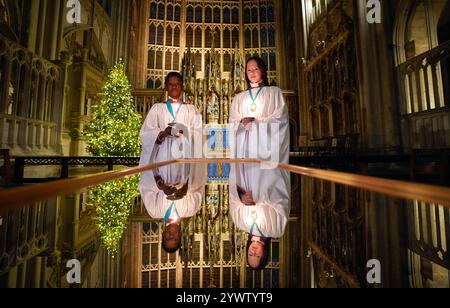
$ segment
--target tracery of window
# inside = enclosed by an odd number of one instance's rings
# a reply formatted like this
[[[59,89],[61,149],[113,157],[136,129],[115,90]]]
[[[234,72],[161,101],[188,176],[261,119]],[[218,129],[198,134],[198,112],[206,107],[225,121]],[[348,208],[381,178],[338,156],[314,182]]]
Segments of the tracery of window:
[[[162,248],[160,239],[162,235],[163,227],[161,222],[151,221],[142,223],[141,243],[142,255],[140,267],[141,281],[141,288],[164,288],[187,287],[191,288],[216,287],[234,288],[239,287],[268,288],[279,288],[280,264],[280,243],[278,239],[272,239],[270,244],[269,263],[263,271],[257,273],[247,267],[246,278],[243,287],[241,284],[238,270],[242,265],[243,255],[247,236],[243,236],[236,230],[229,232],[225,232],[219,237],[212,238],[201,231],[203,218],[201,212],[191,218],[186,228],[192,231],[182,241],[187,241],[185,248],[175,254],[167,254]],[[216,241],[216,249],[210,249],[210,240]],[[209,259],[216,253],[213,265]]]
[[[243,19],[244,25],[244,39],[245,55],[247,59],[255,55],[260,55],[267,65],[269,82],[274,85],[277,85],[276,46],[275,13],[273,1],[255,0],[244,1]]]
[[[159,0],[149,2],[150,17],[149,26],[147,76],[147,88],[160,88],[163,84],[164,75],[169,71],[180,71],[181,23],[181,10],[182,0]]]
[[[365,196],[363,192],[356,189],[320,180],[313,180],[312,185],[312,193],[313,197],[312,206],[312,240],[318,246],[328,255],[332,257],[335,262],[339,267],[344,268],[359,281],[364,281],[365,276],[364,267],[367,261],[366,250],[366,245],[361,245],[358,249],[356,243],[365,243],[364,238],[366,230],[364,209],[360,207]],[[313,254],[313,263],[315,283],[320,286],[323,281],[322,277],[330,273],[323,271],[324,263],[319,257]],[[338,276],[340,275],[328,275],[329,281],[345,287],[346,283]]]
[[[360,131],[360,111],[358,107],[357,91],[358,85],[356,55],[351,19],[341,9],[337,2],[333,7],[327,6],[328,10],[326,15],[312,27],[308,34],[309,42],[309,56],[305,66],[307,75],[308,103],[310,108],[311,130],[312,141],[324,145],[333,145],[337,147],[356,147]],[[333,32],[333,28],[342,30]],[[333,48],[329,47],[333,42],[335,43]],[[324,46],[328,46],[328,50],[324,51]],[[345,27],[339,27],[344,24],[348,25]]]
[[[209,1],[202,3],[195,1],[187,1],[187,27],[190,31],[187,34],[186,47],[192,47],[193,52],[197,55],[196,66],[196,71],[203,71],[206,69],[203,65],[209,51],[213,46],[220,56],[219,63],[220,61],[221,70],[226,72],[230,70],[230,55],[236,45],[239,46],[239,1]],[[194,38],[190,37],[192,32],[194,32]]]
[[[219,55],[220,68],[223,73],[231,71],[231,59],[236,47],[240,48],[245,47],[245,54],[247,58],[256,54],[262,56],[267,63],[269,80],[273,84],[277,83],[275,15],[274,0],[247,0],[243,2],[245,8],[241,13],[239,8],[241,1],[237,0],[205,1],[193,0],[149,0],[149,27],[147,85],[152,87],[161,86],[164,75],[171,71],[181,71],[181,50],[186,51],[189,47],[195,58],[195,68],[197,72],[205,72],[205,61],[210,50],[213,46]],[[248,22],[244,21],[244,26],[242,30],[240,22],[246,12],[248,12]],[[245,46],[240,46],[241,40],[246,42]],[[184,31],[185,36],[181,36]]]

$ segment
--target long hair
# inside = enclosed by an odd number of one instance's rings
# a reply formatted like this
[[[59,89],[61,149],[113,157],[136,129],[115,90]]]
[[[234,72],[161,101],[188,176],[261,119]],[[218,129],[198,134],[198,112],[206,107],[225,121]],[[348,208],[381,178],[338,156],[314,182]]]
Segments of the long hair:
[[[257,268],[255,268],[249,267],[251,268],[255,271],[259,271],[263,269],[267,266],[269,258],[269,254],[270,248],[271,238],[264,238],[264,252],[259,265]],[[250,246],[252,242],[251,240],[252,236],[250,233],[247,241],[246,250],[247,265],[248,263],[248,251]]]
[[[249,62],[254,60],[255,61],[256,61],[258,66],[262,73],[262,80],[265,86],[270,86],[268,81],[267,70],[267,66],[263,59],[261,57],[257,56],[253,56],[247,60],[245,68],[245,76],[248,88],[250,88],[251,87],[250,82],[247,75],[247,70]]]

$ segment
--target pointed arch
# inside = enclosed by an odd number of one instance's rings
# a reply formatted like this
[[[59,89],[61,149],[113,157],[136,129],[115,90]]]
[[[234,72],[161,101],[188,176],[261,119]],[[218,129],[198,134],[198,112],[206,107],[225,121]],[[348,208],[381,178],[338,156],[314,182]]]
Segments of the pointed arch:
[[[425,32],[428,32],[430,44],[429,49],[436,47],[439,43],[438,32],[439,23],[440,19],[448,15],[448,8],[450,4],[450,0],[442,6],[431,2],[428,7],[426,2],[420,2],[413,0],[399,0],[397,6],[396,17],[394,23],[394,31],[393,36],[395,45],[397,49],[396,60],[397,65],[403,63],[408,59],[405,47],[407,47],[408,41],[408,28],[415,13],[417,8],[423,5],[425,10],[424,15],[426,19],[425,27],[432,27]],[[421,26],[424,26],[422,22]]]

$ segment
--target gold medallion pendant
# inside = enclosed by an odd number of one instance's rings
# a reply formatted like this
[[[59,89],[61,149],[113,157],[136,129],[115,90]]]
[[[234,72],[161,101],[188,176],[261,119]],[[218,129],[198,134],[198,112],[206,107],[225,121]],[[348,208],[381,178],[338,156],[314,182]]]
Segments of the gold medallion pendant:
[[[257,92],[255,98],[253,95],[252,90],[253,89],[249,88],[249,94],[252,101],[252,103],[250,107],[251,112],[256,112],[258,108],[258,104],[257,106],[256,101],[258,97],[262,90],[263,90],[264,86],[262,85]]]

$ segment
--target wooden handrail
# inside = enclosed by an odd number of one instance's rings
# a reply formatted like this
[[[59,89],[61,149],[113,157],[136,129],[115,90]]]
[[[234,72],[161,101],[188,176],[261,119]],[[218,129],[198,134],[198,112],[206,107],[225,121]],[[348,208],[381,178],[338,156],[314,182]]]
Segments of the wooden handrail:
[[[278,168],[294,173],[315,178],[371,191],[395,197],[413,200],[417,200],[429,203],[433,203],[441,205],[450,209],[450,188],[444,187],[393,180],[374,177],[327,170],[316,169],[290,165],[286,164],[279,164]]]
[[[174,160],[152,164],[148,165],[113,171],[70,179],[55,181],[42,184],[38,184],[31,186],[24,186],[17,188],[0,190],[0,214],[11,209],[17,209],[31,204],[35,202],[48,200],[50,198],[80,191],[85,188],[101,184],[124,177],[133,175],[176,163],[215,163],[219,162],[234,163],[260,163],[256,160],[201,159],[192,159],[188,160]]]
[[[48,200],[50,198],[80,191],[82,189],[114,180],[176,163],[186,164],[187,163],[195,164],[200,163],[204,164],[215,163],[241,163],[268,164],[259,160],[251,159],[244,160],[240,159],[186,159],[184,160],[174,160],[153,164],[93,175],[70,179],[5,190],[0,190],[0,213],[10,209],[16,209],[38,201]],[[271,166],[294,173],[328,181],[357,188],[385,194],[390,196],[439,204],[450,209],[450,188],[391,180],[361,175],[289,165],[290,164],[271,164]]]
[[[113,171],[87,176],[78,177],[78,178],[62,180],[29,186],[24,186],[17,188],[9,189],[0,191],[0,213],[10,209],[16,209],[25,205],[40,201],[47,200],[50,198],[67,194],[79,191],[84,188],[100,184],[142,172],[148,171],[174,163],[176,161],[169,161],[145,166]]]

